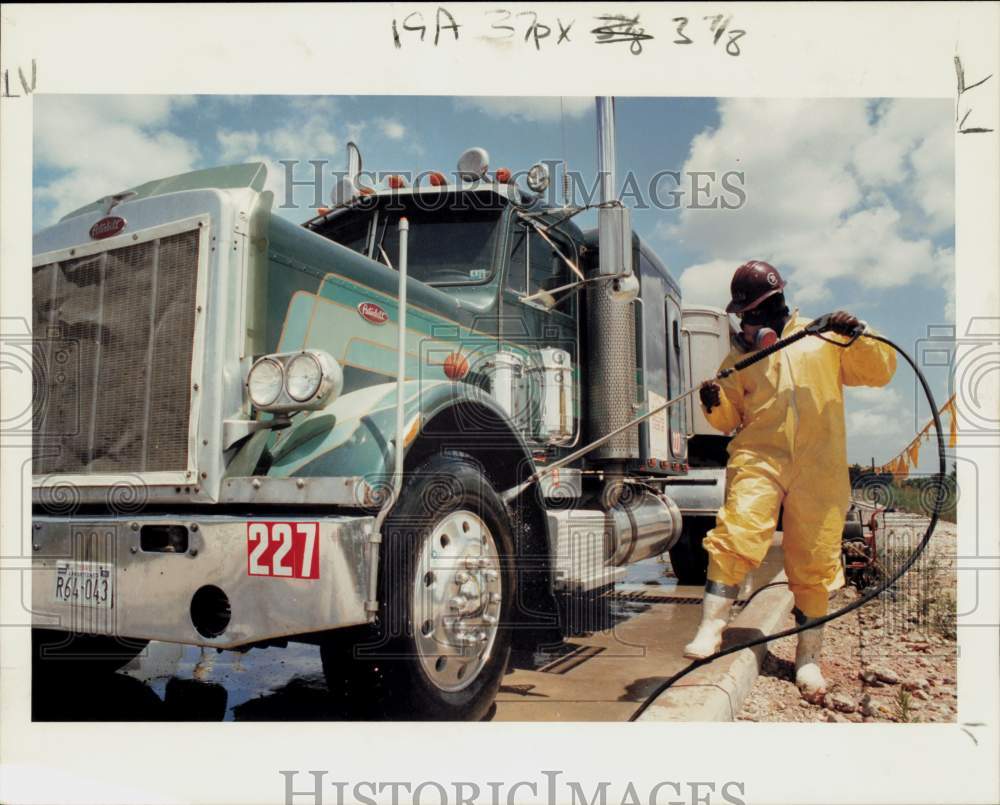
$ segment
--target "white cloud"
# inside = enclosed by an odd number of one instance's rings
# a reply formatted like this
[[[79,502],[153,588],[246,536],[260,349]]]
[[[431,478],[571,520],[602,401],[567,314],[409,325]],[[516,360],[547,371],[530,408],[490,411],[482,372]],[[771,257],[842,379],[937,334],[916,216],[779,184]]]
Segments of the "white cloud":
[[[225,162],[236,162],[245,158],[247,154],[254,153],[260,148],[260,137],[256,131],[234,131],[218,130],[217,137],[220,148],[220,159]]]
[[[292,109],[298,112],[314,116],[323,115],[331,117],[339,111],[339,107],[335,98],[328,96],[314,96],[305,95],[301,96],[293,96],[288,99],[288,103]]]
[[[951,120],[947,103],[895,100],[874,103],[862,100],[733,100],[720,101],[720,125],[694,137],[685,170],[744,170],[747,202],[740,210],[683,209],[673,226],[661,226],[660,234],[697,247],[704,259],[681,273],[683,287],[717,305],[725,300],[732,269],[749,258],[764,259],[776,264],[789,281],[789,298],[804,305],[828,299],[831,280],[852,279],[864,288],[880,289],[904,286],[920,278],[947,287],[952,283],[952,253],[935,247],[931,237],[950,228],[953,217]]]
[[[164,129],[174,111],[195,102],[193,98],[166,96],[77,96],[40,96],[36,98],[34,143],[36,163],[60,173],[55,179],[35,189],[36,198],[50,206],[53,219],[106,195],[149,180],[149,165],[156,165],[160,176],[167,176],[192,170],[199,156],[196,145]]]
[[[710,262],[689,267],[681,273],[679,280],[685,305],[706,305],[720,307],[726,304],[730,282],[735,265],[732,261],[716,260]]]
[[[563,114],[567,120],[581,117],[589,110],[593,108],[594,101],[592,97],[577,97],[539,96],[535,97],[523,96],[479,96],[455,98],[454,102],[457,109],[472,109],[496,118],[534,122],[557,122]]]
[[[876,440],[877,444],[872,445],[878,461],[878,448],[884,446],[887,450],[894,444],[896,452],[901,440],[906,438],[911,430],[912,416],[899,391],[892,387],[845,387],[846,430],[854,441],[867,440]]]
[[[298,160],[293,177],[295,181],[311,181],[315,175],[310,160],[326,160],[328,164],[323,169],[321,180],[322,195],[318,204],[323,204],[331,187],[331,171],[346,170],[346,142],[351,141],[358,143],[363,153],[365,132],[373,132],[392,141],[403,140],[407,135],[407,127],[396,118],[378,117],[368,121],[344,121],[335,99],[313,96],[300,96],[289,99],[283,108],[288,112],[268,125],[245,130],[219,130],[216,135],[222,161],[263,161],[269,171],[265,188],[275,193],[277,206],[286,202],[286,170],[280,160]],[[316,207],[315,186],[299,185],[292,190],[292,201],[301,208]],[[420,150],[419,142],[406,142],[403,146],[411,150]]]
[[[406,133],[406,128],[399,121],[390,119],[380,119],[378,123],[381,133],[387,138],[393,140],[402,140]]]
[[[954,199],[955,176],[954,171],[954,135],[949,127],[942,126],[934,130],[912,151],[911,160],[915,173],[913,187],[914,194],[935,232],[945,231],[953,227],[955,222]]]
[[[359,141],[366,123],[348,123],[338,120],[336,102],[332,98],[313,96],[298,96],[287,100],[286,113],[276,120],[274,125],[244,130],[219,130],[216,134],[221,161],[226,162],[263,162],[268,170],[265,189],[274,192],[276,208],[286,202],[286,169],[280,160],[297,160],[293,175],[295,182],[312,181],[316,175],[309,160],[325,160],[328,164],[321,170],[321,206],[330,187],[330,171],[346,169],[346,141],[351,140]],[[293,188],[293,202],[306,210],[317,205],[314,186],[298,185]]]

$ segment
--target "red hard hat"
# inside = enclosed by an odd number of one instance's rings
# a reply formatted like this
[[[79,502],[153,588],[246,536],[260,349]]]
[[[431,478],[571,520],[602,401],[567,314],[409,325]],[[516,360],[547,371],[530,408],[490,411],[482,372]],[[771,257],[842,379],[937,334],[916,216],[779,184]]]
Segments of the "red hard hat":
[[[768,298],[781,292],[786,284],[776,269],[765,261],[751,260],[738,267],[734,273],[731,283],[731,301],[726,309],[726,313],[740,314],[755,307]]]

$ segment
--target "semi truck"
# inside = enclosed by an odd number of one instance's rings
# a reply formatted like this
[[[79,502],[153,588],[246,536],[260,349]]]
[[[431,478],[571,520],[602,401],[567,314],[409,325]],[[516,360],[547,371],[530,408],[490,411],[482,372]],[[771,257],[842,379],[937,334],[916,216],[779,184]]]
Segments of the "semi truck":
[[[713,430],[690,399],[624,428],[716,369],[729,348],[729,322],[717,308],[683,308],[679,286],[613,196],[613,106],[598,98],[599,162],[603,184],[596,229],[582,230],[575,221],[583,208],[548,202],[546,165],[532,167],[525,188],[476,147],[461,155],[453,180],[432,172],[410,186],[397,175],[376,189],[360,184],[360,151],[349,145],[349,172],[336,186],[330,205],[298,225],[277,214],[262,163],[208,169],[148,182],[77,209],[35,235],[32,280],[35,352],[32,551],[32,601],[36,685],[122,666],[155,640],[237,651],[302,641],[318,644],[328,682],[378,694],[399,718],[477,719],[488,712],[515,644],[536,645],[586,627],[585,605],[608,591],[630,564],[668,552],[681,583],[703,582],[707,562],[700,542],[723,498],[726,436]],[[601,445],[566,463],[595,440]]]

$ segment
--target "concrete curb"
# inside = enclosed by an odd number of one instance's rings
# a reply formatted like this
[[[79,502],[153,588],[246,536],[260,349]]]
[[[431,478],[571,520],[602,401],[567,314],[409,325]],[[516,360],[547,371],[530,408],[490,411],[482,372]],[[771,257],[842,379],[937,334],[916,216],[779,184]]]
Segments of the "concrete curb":
[[[638,720],[642,721],[733,721],[740,710],[758,674],[767,650],[768,644],[763,644],[719,659],[693,672],[658,697]],[[766,590],[754,598],[730,623],[725,639],[728,644],[775,632],[781,622],[791,611],[794,597],[785,585]],[[788,581],[783,571],[773,578],[771,582]]]

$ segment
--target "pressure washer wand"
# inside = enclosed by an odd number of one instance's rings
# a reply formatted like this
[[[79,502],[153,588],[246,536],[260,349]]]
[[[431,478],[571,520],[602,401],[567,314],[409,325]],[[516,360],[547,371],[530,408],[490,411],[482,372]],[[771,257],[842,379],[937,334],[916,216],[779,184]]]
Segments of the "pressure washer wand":
[[[697,391],[704,383],[698,383],[680,394],[608,433],[534,473],[523,482],[501,493],[501,498],[508,503],[514,500],[530,486],[550,474],[582,457],[611,440],[623,432],[666,410]],[[832,314],[827,314],[810,322],[806,327],[743,359],[731,367],[718,372],[712,380],[720,380],[745,369],[808,335],[816,335],[830,329],[829,322]],[[862,333],[863,328],[859,328],[852,336],[851,340],[841,346],[847,346]]]
[[[646,413],[619,427],[614,429],[598,439],[580,448],[555,462],[536,472],[523,482],[501,493],[501,498],[508,503],[515,499],[530,486],[555,471],[573,462],[606,443],[621,433],[639,424],[649,418],[665,410],[693,393],[700,388],[700,384],[687,390]]]

